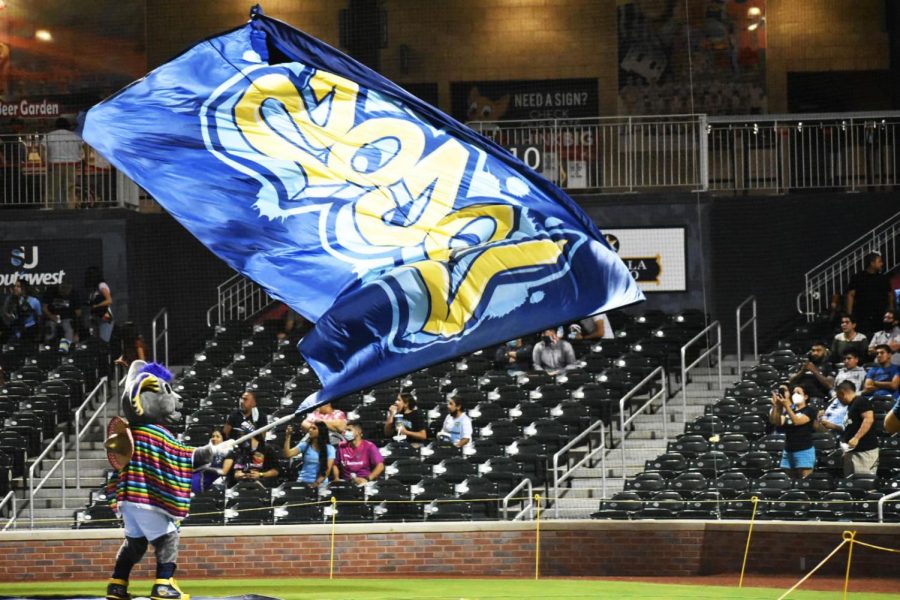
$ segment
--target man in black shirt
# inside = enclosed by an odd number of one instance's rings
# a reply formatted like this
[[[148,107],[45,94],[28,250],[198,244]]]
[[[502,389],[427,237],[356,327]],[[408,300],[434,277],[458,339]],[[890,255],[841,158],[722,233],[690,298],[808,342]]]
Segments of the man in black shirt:
[[[401,392],[394,403],[389,409],[384,429],[386,436],[392,436],[396,433],[405,435],[412,442],[424,442],[427,438],[427,427],[424,415],[416,406],[415,396],[408,392]]]
[[[870,336],[880,329],[882,318],[886,311],[894,309],[894,297],[888,276],[882,272],[884,262],[881,255],[873,252],[865,256],[866,268],[853,276],[849,283],[846,301],[847,312],[855,316],[860,331]]]
[[[230,414],[223,428],[223,433],[227,439],[235,439],[259,429],[268,423],[267,416],[260,411],[257,407],[255,394],[251,391],[247,391],[242,395],[239,406],[239,409]],[[262,442],[265,440],[258,440],[256,441]]]
[[[817,341],[812,344],[806,360],[800,370],[792,375],[789,380],[789,384],[802,386],[809,391],[810,396],[816,398],[825,398],[829,396],[831,386],[827,380],[832,374],[833,366],[830,361],[830,354],[827,345],[823,342]]]
[[[870,399],[856,394],[856,385],[851,381],[843,381],[837,388],[837,394],[842,403],[849,406],[842,435],[842,440],[845,450],[843,461],[844,476],[848,476],[855,473],[869,473],[874,475],[877,471],[879,455],[877,434],[872,427],[874,423],[874,412]]]
[[[46,341],[55,341],[61,337],[71,343],[77,341],[75,327],[81,315],[80,303],[71,283],[62,283],[56,286],[48,287],[42,299],[43,315],[49,331]]]

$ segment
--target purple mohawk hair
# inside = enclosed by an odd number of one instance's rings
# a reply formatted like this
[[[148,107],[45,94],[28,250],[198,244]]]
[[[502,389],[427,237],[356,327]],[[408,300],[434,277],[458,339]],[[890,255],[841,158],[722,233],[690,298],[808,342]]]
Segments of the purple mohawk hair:
[[[141,368],[140,373],[147,373],[155,376],[170,384],[173,378],[173,374],[162,364],[153,362],[147,364]]]

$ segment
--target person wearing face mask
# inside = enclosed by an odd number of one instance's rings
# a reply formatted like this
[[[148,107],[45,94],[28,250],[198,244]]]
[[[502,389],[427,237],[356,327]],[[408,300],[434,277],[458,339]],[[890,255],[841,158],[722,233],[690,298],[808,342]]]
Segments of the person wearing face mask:
[[[494,359],[495,366],[499,369],[505,369],[511,372],[524,372],[530,370],[531,366],[532,350],[532,346],[524,343],[522,338],[516,338],[505,343],[496,349]]]
[[[898,326],[897,313],[893,310],[888,310],[883,317],[882,330],[875,332],[872,337],[868,350],[871,359],[875,359],[878,345],[888,345],[893,352],[892,359],[892,364],[896,366],[900,366],[900,326]]]
[[[556,328],[543,330],[541,341],[535,345],[532,355],[533,368],[537,371],[545,371],[552,376],[570,369],[578,367],[573,349],[569,341],[559,339]]]
[[[363,431],[359,422],[351,422],[343,433],[345,439],[338,447],[335,468],[337,472],[336,478],[362,485],[379,478],[384,470],[384,460],[378,448],[370,441],[363,439]]]
[[[787,386],[782,386],[773,391],[771,401],[772,406],[769,417],[770,422],[785,433],[786,439],[780,467],[788,471],[791,476],[798,479],[808,477],[813,471],[815,464],[815,450],[812,433],[817,416],[815,409],[809,405],[809,395],[802,386],[795,386],[791,392]]]

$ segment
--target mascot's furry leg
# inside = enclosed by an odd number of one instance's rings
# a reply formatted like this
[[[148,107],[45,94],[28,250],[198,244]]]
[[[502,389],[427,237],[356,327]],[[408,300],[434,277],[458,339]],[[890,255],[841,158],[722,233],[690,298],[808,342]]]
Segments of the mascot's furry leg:
[[[189,597],[182,592],[175,581],[174,576],[177,564],[178,547],[180,534],[177,530],[158,538],[152,541],[156,556],[156,579],[150,595],[153,600],[178,600]]]
[[[126,537],[118,552],[112,577],[107,586],[106,598],[110,600],[130,600],[131,597],[127,590],[129,577],[132,569],[143,557],[147,549],[148,541],[143,537]]]

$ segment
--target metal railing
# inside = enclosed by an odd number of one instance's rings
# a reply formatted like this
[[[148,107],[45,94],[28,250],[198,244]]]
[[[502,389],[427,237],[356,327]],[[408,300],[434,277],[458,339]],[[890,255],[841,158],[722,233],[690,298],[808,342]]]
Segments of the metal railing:
[[[845,293],[851,277],[856,273],[866,268],[864,260],[866,255],[872,252],[879,252],[884,260],[884,272],[888,272],[900,264],[900,245],[897,240],[900,236],[900,211],[881,224],[852,242],[808,271],[804,277],[804,289],[797,295],[797,310],[811,320],[829,311],[834,295],[841,296]]]
[[[1,531],[6,531],[11,527],[15,528],[17,517],[17,508],[15,491],[9,491],[0,503],[0,512],[8,503],[10,506],[9,516]]]
[[[160,341],[162,341],[164,361],[164,364],[168,366],[169,362],[169,329],[167,308],[164,307],[156,314],[151,322],[152,352],[153,362],[159,362],[157,349]],[[162,325],[161,330],[157,325],[162,318]]]
[[[65,465],[66,453],[66,443],[64,433],[60,431],[37,458],[30,466],[28,472],[28,476],[29,494],[28,498],[29,504],[29,515],[30,527],[34,529],[34,512],[35,496],[59,467],[62,466],[61,481],[61,497],[62,507],[66,508],[66,469]],[[60,447],[60,457],[52,466],[46,474],[41,479],[35,486],[35,472],[46,456],[54,449],[58,443]]]
[[[599,117],[560,120],[556,119],[517,121],[481,121],[468,123],[470,127],[509,150],[531,168],[549,180],[568,190],[594,190],[602,192],[630,192],[677,188],[696,190],[705,190],[704,168],[701,160],[706,154],[705,115],[672,115],[667,116]]]
[[[742,368],[743,346],[742,333],[748,327],[752,326],[752,337],[754,362],[758,360],[758,329],[757,302],[756,297],[752,295],[746,299],[737,307],[735,312],[736,328],[736,341],[737,375],[739,380],[742,375]],[[750,304],[752,311],[751,317],[746,321],[742,322],[741,318],[743,308],[748,304]]]
[[[243,320],[251,317],[259,313],[273,302],[265,290],[256,283],[240,274],[235,274],[217,287],[217,303],[207,311],[207,325],[211,327],[230,320]],[[213,313],[217,318],[216,324],[211,321]]]
[[[658,367],[625,394],[619,401],[620,439],[619,447],[621,452],[622,462],[622,472],[623,484],[627,477],[625,456],[626,452],[626,428],[633,420],[647,409],[657,400],[662,399],[661,406],[663,421],[663,439],[668,443],[668,422],[666,406],[668,397],[668,379],[663,367]],[[629,417],[625,420],[625,404],[646,387],[653,388],[649,384],[654,383],[658,376],[659,380],[659,390],[651,395],[642,405],[633,411]]]
[[[515,521],[524,517],[527,513],[529,521],[533,519],[534,511],[533,488],[531,479],[524,479],[516,486],[503,498],[502,505],[503,520],[509,520],[509,510],[508,506],[511,499],[518,498],[517,494],[525,487],[527,490],[527,501],[523,502],[523,508],[511,519]]]
[[[877,506],[877,510],[878,522],[881,523],[883,522],[884,505],[887,501],[892,500],[896,498],[900,498],[900,490],[899,490],[883,496],[878,500]]]
[[[87,396],[83,402],[74,413],[74,424],[75,438],[74,440],[75,452],[76,489],[79,494],[81,490],[81,461],[80,451],[81,441],[84,436],[89,430],[99,415],[102,414],[104,423],[103,430],[105,436],[107,425],[107,421],[106,408],[109,400],[108,379],[104,376]],[[82,426],[81,421],[84,414],[99,395],[102,399],[100,405],[95,409],[93,414]]]
[[[559,518],[560,485],[572,476],[576,470],[593,459],[599,453],[600,453],[602,497],[606,498],[606,443],[605,430],[606,424],[602,421],[597,421],[554,454],[552,461],[553,481],[554,517]],[[568,452],[583,440],[587,439],[588,451],[582,459],[573,465],[569,461]],[[591,434],[595,433],[598,429],[600,434],[600,444],[595,448],[591,449]],[[566,470],[560,475],[560,459],[566,455]]]
[[[702,361],[710,356],[713,351],[717,351],[717,359],[716,363],[718,376],[718,389],[721,393],[723,389],[722,366],[722,339],[721,326],[718,321],[714,321],[690,340],[680,349],[681,369],[681,390],[683,410],[682,419],[682,426],[686,425],[687,415],[687,399],[688,373]],[[686,365],[688,350],[700,340],[704,340],[707,344],[706,348],[690,365]],[[717,336],[714,344],[709,344],[709,334],[713,330]]]

